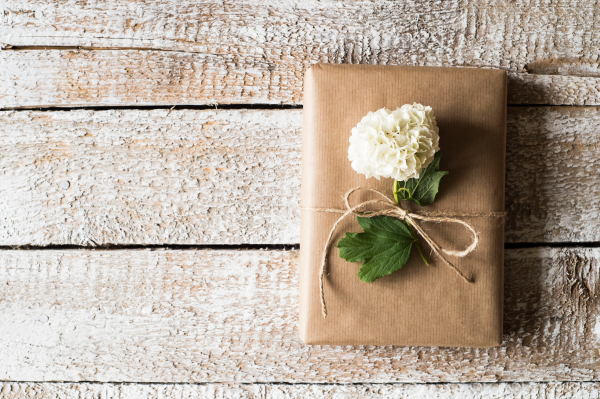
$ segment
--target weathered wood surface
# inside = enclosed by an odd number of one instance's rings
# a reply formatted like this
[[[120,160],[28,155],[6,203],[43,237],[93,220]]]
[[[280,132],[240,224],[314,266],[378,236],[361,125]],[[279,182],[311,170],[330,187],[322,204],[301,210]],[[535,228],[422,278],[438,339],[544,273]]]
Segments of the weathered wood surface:
[[[246,104],[252,103],[275,104],[298,104],[302,103],[303,73],[319,59],[299,63],[297,58],[290,56],[274,64],[259,57],[160,51],[115,50],[101,51],[69,50],[0,51],[0,108],[63,106],[167,105]],[[600,77],[537,75],[510,72],[508,83],[508,104],[600,105]],[[399,61],[389,64],[411,63]]]
[[[130,110],[49,112],[31,111],[5,111],[0,113],[0,245],[101,244],[274,244],[299,242],[299,198],[301,151],[301,110],[160,110]],[[600,112],[599,108],[535,107],[509,108],[506,208],[509,212],[506,233],[507,242],[583,242],[600,240],[600,206]]]
[[[600,75],[597,61],[600,54],[600,42],[594,29],[598,22],[595,2],[573,0],[558,4],[521,0],[512,2],[480,0],[475,2],[457,0],[432,3],[428,1],[397,1],[361,2],[279,0],[266,2],[209,0],[201,2],[191,0],[148,3],[124,0],[93,2],[6,0],[0,6],[0,42],[4,48],[28,49],[49,46],[66,50],[0,52],[0,107],[245,103],[299,104],[302,100],[302,75],[315,62],[345,63],[496,67],[510,71],[509,102],[515,104],[556,104],[587,105],[600,104]],[[80,46],[94,51],[66,49]],[[536,76],[563,74],[574,76]]]
[[[600,174],[600,108],[590,107],[573,108],[567,107],[547,107],[519,108],[508,109],[506,177],[506,209],[509,213],[506,229],[506,241],[511,242],[567,242],[600,241]]]
[[[597,1],[574,0],[560,1],[519,0],[515,1],[492,0],[431,2],[424,0],[397,2],[392,0],[343,2],[328,0],[317,3],[305,0],[274,0],[270,1],[228,0],[141,2],[130,0],[112,0],[100,2],[78,1],[4,0],[0,41],[8,45],[30,46],[82,46],[159,49],[228,55],[245,55],[276,62],[293,57],[300,63],[309,63],[315,60],[338,62],[395,63],[401,62],[506,67],[516,71],[522,70],[526,64],[538,59],[574,57],[595,61],[599,51],[595,26]]]
[[[489,349],[373,346],[363,347],[305,346],[297,337],[297,252],[264,251],[128,250],[99,251],[89,250],[0,250],[0,379],[30,381],[234,382],[325,382],[348,383],[400,382],[597,381],[600,376],[600,311],[597,305],[600,282],[600,249],[535,249],[507,250],[505,278],[505,332],[503,346]]]
[[[250,399],[285,398],[277,393],[267,396],[267,386],[258,384],[135,384],[84,383],[0,383],[0,399],[50,398],[71,399],[225,399]]]
[[[425,396],[446,398],[554,397],[599,398],[597,383],[536,383],[400,385],[388,382],[431,382],[593,380],[600,379],[599,249],[535,249],[507,251],[505,343],[496,349],[357,347],[307,347],[297,339],[297,252],[160,250],[80,251],[0,251],[0,380],[202,382],[198,385],[0,383],[0,397],[117,397],[351,398]],[[596,1],[398,1],[200,1],[139,2],[134,0],[80,1],[4,0],[0,6],[0,108],[23,107],[206,104],[302,104],[302,74],[315,62],[503,68],[509,72],[509,104],[600,105],[598,6]],[[185,244],[298,243],[301,110],[264,111],[116,110],[53,112],[0,112],[0,245],[99,244]],[[509,108],[507,176],[507,242],[569,242],[600,240],[599,110],[595,108]],[[243,384],[239,382],[385,383],[369,385]],[[229,386],[210,382],[237,381]]]
[[[508,104],[529,104],[538,105],[542,104],[559,105],[600,105],[600,78],[594,77],[539,75],[518,74],[509,72],[507,85],[508,91]]]
[[[375,398],[396,399],[415,398],[424,399],[428,398],[445,399],[551,399],[560,398],[583,399],[600,399],[600,383],[559,383],[512,383],[432,384],[368,384],[334,385],[309,384],[295,385],[273,384],[137,384],[83,383],[0,383],[0,399],[47,398],[76,399],[218,399],[224,398],[237,399],[368,399]]]
[[[588,77],[600,77],[600,63],[596,60],[592,60],[582,61],[575,58],[568,59],[560,58],[555,59],[546,59],[530,63],[525,67],[529,73],[545,75],[564,75]]]
[[[298,110],[274,111],[121,110],[113,111],[31,112],[27,111],[3,112],[0,118],[0,245],[26,244],[47,245],[52,243],[90,245],[112,243],[166,244],[217,243],[299,243],[299,205],[302,113]]]

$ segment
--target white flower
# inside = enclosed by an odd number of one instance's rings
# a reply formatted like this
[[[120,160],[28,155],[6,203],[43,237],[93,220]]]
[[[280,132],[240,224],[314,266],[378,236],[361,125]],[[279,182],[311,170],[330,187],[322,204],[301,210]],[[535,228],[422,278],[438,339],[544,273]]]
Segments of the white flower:
[[[393,111],[383,108],[368,114],[352,129],[348,154],[353,169],[369,178],[390,177],[399,181],[405,181],[409,179],[418,177],[422,170],[432,162],[435,152],[439,150],[439,130],[431,107],[415,103],[411,105],[407,104]]]

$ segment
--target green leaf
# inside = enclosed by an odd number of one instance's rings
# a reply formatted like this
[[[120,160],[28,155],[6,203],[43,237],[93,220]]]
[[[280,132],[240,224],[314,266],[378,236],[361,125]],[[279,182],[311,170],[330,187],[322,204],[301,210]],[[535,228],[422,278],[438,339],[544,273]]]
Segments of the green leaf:
[[[415,241],[406,225],[393,217],[383,216],[369,218],[357,217],[357,221],[363,229],[364,233],[346,233],[345,237],[340,240],[337,245],[340,251],[340,257],[350,262],[363,262],[358,274],[362,282],[373,282],[402,268],[408,261],[412,245]]]
[[[435,155],[433,160],[427,168],[423,169],[419,177],[420,178],[412,178],[405,182],[403,181],[398,181],[395,185],[395,191],[399,200],[412,200],[423,206],[429,205],[434,201],[439,188],[441,178],[450,172],[444,171],[439,171],[439,167],[441,156],[441,152],[438,151]]]

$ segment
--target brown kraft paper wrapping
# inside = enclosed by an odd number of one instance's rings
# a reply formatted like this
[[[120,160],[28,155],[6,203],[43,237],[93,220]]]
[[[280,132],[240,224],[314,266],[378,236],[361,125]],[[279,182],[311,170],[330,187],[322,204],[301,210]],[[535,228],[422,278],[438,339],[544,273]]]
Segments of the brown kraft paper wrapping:
[[[440,169],[450,172],[441,182],[436,201],[425,208],[411,202],[402,202],[405,208],[413,212],[421,210],[469,213],[504,212],[504,191],[506,119],[506,75],[504,71],[487,69],[316,64],[307,71],[304,83],[303,149],[301,202],[302,208],[329,208],[344,209],[343,195],[352,188],[359,186],[371,187],[392,195],[393,179],[367,179],[353,170],[347,156],[351,129],[369,112],[385,107],[391,109],[415,102],[433,107],[440,131],[440,147],[443,154]],[[324,285],[328,316],[322,317],[319,290],[320,259],[330,229],[340,214],[302,210],[301,215],[300,286],[299,330],[301,339],[308,344],[345,345],[389,345],[475,347],[500,346],[502,339],[503,292],[503,219],[494,217],[462,217],[479,232],[480,242],[475,251],[463,258],[448,256],[449,260],[475,282],[469,285],[431,252],[422,241],[432,266],[427,267],[414,249],[408,262],[402,269],[373,283],[361,282],[357,275],[361,263],[349,263],[339,257],[339,250],[333,245],[328,255],[328,272]],[[471,234],[458,224],[420,222],[422,226],[442,248],[463,250],[470,242]],[[363,231],[352,214],[340,224],[333,238],[334,244],[348,232]],[[363,191],[353,194],[351,203],[355,204],[373,198],[373,194]]]

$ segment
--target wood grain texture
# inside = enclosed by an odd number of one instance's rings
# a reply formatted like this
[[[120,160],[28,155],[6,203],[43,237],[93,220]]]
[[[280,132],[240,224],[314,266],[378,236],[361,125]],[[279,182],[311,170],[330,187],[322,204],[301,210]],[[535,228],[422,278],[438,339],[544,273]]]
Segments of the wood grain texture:
[[[600,383],[559,383],[512,383],[432,384],[368,384],[334,385],[307,384],[295,385],[269,384],[191,384],[79,383],[0,383],[0,399],[47,398],[76,399],[219,399],[324,399],[328,398],[345,399],[367,399],[376,398],[397,399],[414,398],[425,399],[429,398],[444,399],[550,399],[561,398],[584,399],[600,399]]]
[[[315,62],[396,65],[469,66],[502,68],[511,72],[509,99],[510,103],[589,105],[600,104],[600,78],[592,73],[600,55],[600,39],[594,27],[598,24],[597,1],[469,1],[457,0],[432,3],[428,1],[314,1],[278,0],[265,2],[230,0],[143,2],[120,0],[97,2],[81,1],[5,0],[0,7],[0,41],[4,48],[80,47],[98,50],[0,51],[0,107],[245,103],[298,104],[302,101],[302,75]],[[551,70],[576,76],[539,77],[525,72],[546,74],[550,69],[539,67],[552,62],[562,65]]]
[[[508,90],[508,104],[523,104],[542,105],[546,104],[555,105],[573,105],[577,106],[588,105],[600,105],[600,78],[592,77],[565,76],[555,75],[536,75],[509,73],[507,86]]]
[[[425,384],[416,384],[340,385],[287,385],[266,386],[267,398],[278,399],[324,399],[328,398],[345,399],[369,399],[373,398],[400,399],[509,399],[549,399],[562,398],[585,399],[595,399],[600,397],[600,385],[596,383],[514,383],[484,384],[475,383],[471,384],[443,384],[439,385]]]
[[[509,213],[506,228],[506,241],[511,242],[525,241],[534,242],[560,241],[564,242],[599,241],[600,235],[595,232],[600,224],[600,130],[600,108],[582,108],[556,107],[551,109],[543,108],[510,108],[508,112],[507,144],[506,209]]]
[[[0,251],[0,363],[0,379],[31,381],[230,382],[334,382],[338,383],[552,381],[597,381],[600,376],[600,320],[597,302],[600,284],[600,249],[536,249],[507,250],[505,277],[505,332],[503,346],[487,349],[371,346],[362,347],[306,346],[297,337],[297,252],[261,251],[132,250],[104,251],[85,250]]]
[[[515,71],[522,70],[527,63],[543,58],[581,57],[594,60],[598,55],[599,37],[593,26],[599,21],[595,10],[598,2],[577,0],[559,1],[520,0],[516,1],[491,0],[432,2],[424,0],[412,0],[399,3],[391,0],[343,2],[328,0],[317,3],[305,0],[274,0],[270,1],[226,0],[139,2],[132,0],[85,1],[75,2],[64,0],[49,3],[43,0],[4,0],[0,41],[6,44],[24,46],[69,46],[128,47],[196,52],[207,54],[247,54],[278,62],[288,57],[296,58],[298,63],[320,60],[334,62],[350,61],[368,63],[419,63],[508,67]]]
[[[0,245],[25,244],[46,245],[50,243],[88,245],[112,243],[179,244],[298,243],[302,113],[298,110],[270,111],[123,110],[125,111],[5,112],[0,115],[0,187]]]
[[[266,386],[258,384],[254,385],[242,384],[141,384],[77,383],[0,383],[0,399],[52,399],[56,398],[63,399],[226,399],[267,399],[266,392]]]
[[[530,73],[545,75],[565,75],[587,77],[600,77],[600,64],[595,60],[586,60],[574,59],[556,58],[554,59],[545,59],[527,64],[525,68]]]
[[[122,110],[100,111],[77,110],[65,112],[11,111],[0,112],[0,203],[0,245],[105,244],[290,244],[299,243],[299,198],[301,151],[301,110],[266,111],[262,110]],[[509,108],[508,123],[506,208],[509,212],[506,233],[507,242],[583,242],[600,240],[600,232],[594,227],[600,224],[600,108],[537,107]]]
[[[0,380],[198,382],[203,384],[0,383],[0,398],[71,397],[343,398],[406,397],[477,398],[600,397],[597,382],[406,385],[391,382],[550,381],[595,381],[600,378],[599,249],[509,249],[506,260],[505,343],[494,349],[305,346],[297,339],[297,252],[161,250],[83,251],[0,251]],[[206,104],[302,104],[302,74],[315,62],[493,67],[509,71],[509,104],[600,105],[598,12],[596,1],[380,1],[171,1],[165,2],[4,0],[0,5],[0,106],[20,107]],[[210,111],[126,110],[122,111],[0,112],[0,245],[97,244],[217,244],[298,242],[298,207],[301,111]],[[600,211],[598,108],[511,108],[508,113],[507,242],[599,241]],[[348,385],[268,384],[264,382],[352,383]]]
[[[124,50],[90,51],[80,50],[0,51],[0,72],[5,78],[0,81],[0,108],[60,106],[185,105],[230,104],[302,104],[303,73],[318,60],[299,63],[297,58],[290,56],[274,65],[260,56],[236,56],[232,54],[204,54],[181,52]],[[508,103],[516,104],[600,105],[600,77],[587,77],[531,74],[510,72],[508,83]],[[412,64],[399,61],[388,64]]]

